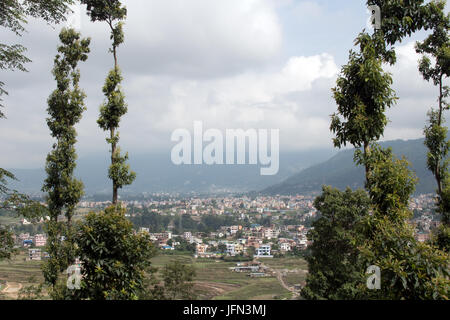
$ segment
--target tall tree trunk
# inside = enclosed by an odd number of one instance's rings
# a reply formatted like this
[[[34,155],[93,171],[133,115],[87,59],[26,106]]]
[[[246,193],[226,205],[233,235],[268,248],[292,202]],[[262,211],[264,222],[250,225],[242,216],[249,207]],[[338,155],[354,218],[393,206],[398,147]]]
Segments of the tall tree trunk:
[[[115,128],[111,128],[110,130],[111,144],[111,164],[114,165],[115,161],[115,156],[117,148],[116,143],[114,139],[115,135]],[[117,184],[114,178],[115,177],[112,178],[113,182],[113,195],[112,202],[115,206],[117,204],[118,198],[118,191]]]
[[[364,153],[365,165],[365,169],[366,185],[368,185],[370,173],[371,172],[370,167],[367,161],[369,156],[370,156],[371,151],[370,147],[370,143],[367,141],[365,141],[364,144]]]
[[[442,124],[442,120],[443,106],[442,107],[443,99],[443,77],[442,73],[441,73],[439,81],[440,90],[439,99],[439,109],[438,124],[439,128]],[[436,166],[435,175],[438,186],[438,194],[441,199],[442,199],[442,184],[440,163],[441,159],[438,159]]]

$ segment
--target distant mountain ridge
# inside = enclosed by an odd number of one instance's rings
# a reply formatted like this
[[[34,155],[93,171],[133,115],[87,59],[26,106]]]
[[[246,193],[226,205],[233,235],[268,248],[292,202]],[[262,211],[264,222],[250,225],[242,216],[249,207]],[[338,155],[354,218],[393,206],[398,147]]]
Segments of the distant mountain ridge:
[[[320,191],[323,185],[330,185],[337,188],[342,189],[349,187],[353,189],[364,187],[364,168],[360,166],[358,168],[353,161],[354,153],[355,149],[341,151],[327,161],[308,168],[290,177],[281,183],[274,185],[262,190],[261,193],[267,195],[285,195],[302,194]],[[394,154],[400,158],[403,156],[411,163],[411,168],[416,174],[419,180],[416,186],[416,194],[435,193],[436,185],[432,174],[427,168],[427,150],[424,144],[424,139],[417,139],[407,141],[401,140],[389,141],[380,143],[382,147],[392,147]]]
[[[212,166],[202,165],[187,165],[177,166],[171,163],[170,152],[165,153],[136,155],[130,154],[130,168],[137,173],[137,178],[132,185],[122,190],[120,194],[158,193],[202,193],[247,192],[264,188],[281,182],[293,174],[316,163],[323,161],[335,154],[334,149],[324,149],[286,153],[280,153],[280,170],[278,174],[273,176],[260,176],[260,165],[216,165]],[[78,159],[75,173],[76,177],[84,182],[86,195],[98,194],[109,194],[111,190],[111,183],[106,176],[110,160],[107,153]],[[16,175],[19,181],[11,181],[8,186],[29,194],[39,194],[46,176],[45,169],[8,169]]]

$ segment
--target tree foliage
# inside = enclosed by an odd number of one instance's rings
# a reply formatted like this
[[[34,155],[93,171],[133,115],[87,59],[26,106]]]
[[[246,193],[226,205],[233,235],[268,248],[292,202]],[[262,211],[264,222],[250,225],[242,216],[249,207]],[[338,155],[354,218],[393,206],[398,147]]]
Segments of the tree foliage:
[[[117,48],[124,42],[123,21],[126,17],[127,12],[126,7],[122,6],[121,2],[117,0],[81,0],[82,3],[87,5],[88,13],[92,21],[106,21],[111,30],[112,49],[109,50],[113,53],[114,61],[114,68],[109,72],[104,85],[103,90],[106,100],[100,107],[100,116],[97,122],[101,129],[105,131],[109,131],[110,135],[106,140],[111,146],[111,164],[108,173],[108,177],[113,181],[113,193],[112,200],[113,204],[117,204],[118,198],[118,190],[128,185],[132,184],[136,177],[135,172],[131,171],[129,165],[126,163],[128,159],[128,152],[123,156],[118,146],[119,138],[119,134],[118,130],[121,118],[128,111],[123,92],[120,84],[123,79],[118,65]]]
[[[29,17],[38,18],[42,19],[49,23],[58,23],[65,20],[65,14],[69,9],[68,5],[72,4],[73,0],[6,0],[0,1],[0,27],[4,28],[12,32],[19,37],[26,31],[25,26]],[[13,71],[15,70],[26,71],[25,64],[31,62],[29,58],[25,56],[26,48],[19,44],[12,44],[0,43],[0,71],[7,70]],[[32,202],[28,197],[11,190],[7,186],[7,179],[16,180],[15,176],[10,172],[4,169],[0,168],[0,197],[6,196],[12,198],[0,206],[7,207],[13,203],[21,208],[25,212],[30,213],[29,206]],[[0,119],[5,118],[2,108],[4,108],[2,96],[9,95],[5,88],[5,82],[0,80]],[[11,242],[5,237],[9,234],[6,229],[2,227],[2,239],[6,244]],[[0,247],[0,250],[11,251],[6,247]],[[17,203],[20,197],[24,202]]]
[[[411,35],[423,29],[428,30],[430,27],[429,22],[436,13],[435,8],[424,0],[368,0],[365,2],[369,5],[377,5],[380,7],[381,15],[381,28],[380,32],[386,44],[392,46],[401,41],[406,37]]]
[[[366,266],[375,265],[381,268],[381,289],[373,291],[367,289],[364,285],[360,285],[362,297],[378,299],[449,299],[450,284],[448,264],[450,260],[448,255],[428,244],[418,242],[414,236],[414,229],[408,222],[413,213],[408,209],[409,199],[414,190],[416,180],[414,174],[410,171],[408,162],[404,159],[395,159],[390,149],[386,150],[375,147],[369,160],[372,172],[368,182],[367,188],[372,204],[372,214],[366,217],[358,230],[363,234],[362,241],[358,246],[361,251],[361,258]]]
[[[306,286],[302,289],[302,297],[314,300],[321,299],[354,299],[358,297],[357,287],[364,281],[361,271],[362,267],[359,260],[359,251],[355,245],[358,224],[369,214],[370,201],[367,195],[362,189],[354,192],[348,189],[344,192],[324,185],[322,195],[315,199],[314,205],[322,214],[321,218],[313,223],[313,228],[308,234],[308,240],[313,242],[309,249],[311,253],[306,259],[309,266]]]
[[[22,1],[16,0],[5,0],[0,2],[0,26],[13,32],[19,37],[26,31],[24,26],[27,22],[28,17],[40,18],[50,23],[57,23],[65,19],[65,13],[69,10],[68,5],[72,3],[72,0],[55,0],[51,1],[37,0],[26,0]],[[18,44],[10,44],[0,43],[0,70],[12,70],[26,71],[25,64],[32,61],[25,56],[26,48]],[[6,178],[13,180],[16,179],[12,173],[0,168],[0,194],[11,196],[6,202],[1,205],[8,208],[13,203],[20,206],[25,213],[25,208],[31,209],[26,205],[31,203],[31,200],[27,197],[11,190],[7,188]],[[5,83],[0,81],[0,119],[6,116],[1,110],[4,106],[1,97],[9,93],[4,89]],[[2,244],[11,244],[10,233],[4,228],[2,228]],[[10,247],[4,247],[0,245],[0,250],[2,251],[11,253]],[[27,203],[22,202],[18,203],[19,197]]]
[[[3,226],[0,225],[0,261],[6,259],[10,259],[12,254],[14,253],[14,241],[11,232]]]
[[[58,23],[65,20],[66,13],[70,10],[68,6],[75,2],[72,0],[2,0],[0,3],[0,26],[13,32],[18,36],[22,36],[26,30],[24,26],[27,22],[28,17],[39,18],[49,23]],[[26,48],[18,44],[10,44],[0,43],[0,70],[15,70],[26,71],[25,64],[32,61],[25,56]],[[2,87],[6,84],[0,80],[0,108],[3,107],[1,96],[9,93]],[[5,117],[0,109],[0,118]]]
[[[351,51],[348,64],[343,67],[336,86],[333,90],[334,98],[338,107],[338,112],[332,115],[330,130],[337,136],[333,139],[335,147],[340,148],[348,143],[358,147],[364,146],[364,154],[368,156],[370,152],[369,144],[380,139],[388,122],[385,112],[394,105],[397,99],[392,88],[392,78],[390,74],[383,71],[383,60],[380,56],[380,43],[382,39],[376,35],[371,36],[363,32],[356,38],[355,45],[359,46],[359,52]],[[366,176],[369,172],[368,167],[366,167]]]
[[[448,129],[445,123],[445,119],[444,112],[449,110],[449,105],[446,100],[450,94],[450,88],[444,85],[444,81],[450,74],[450,43],[448,34],[450,26],[450,21],[449,14],[445,12],[446,1],[432,1],[430,5],[436,13],[430,21],[432,32],[424,41],[416,43],[416,51],[422,55],[419,65],[419,70],[425,80],[433,82],[434,85],[438,87],[439,92],[437,109],[431,109],[428,114],[429,120],[424,130],[425,138],[425,144],[429,150],[427,157],[427,162],[428,168],[433,174],[435,178],[437,186],[437,207],[442,216],[442,224],[437,232],[436,241],[440,248],[450,251],[450,180],[448,168],[449,164],[448,156],[450,149],[450,143],[447,137]]]
[[[87,60],[89,49],[90,39],[82,39],[79,33],[72,29],[62,29],[59,36],[61,43],[54,61],[53,75],[57,83],[57,88],[53,91],[48,100],[48,114],[47,123],[52,136],[56,140],[51,151],[47,157],[46,167],[47,177],[41,190],[47,193],[47,202],[50,220],[47,224],[48,242],[48,250],[50,258],[43,267],[44,276],[47,283],[52,285],[54,290],[60,273],[64,271],[74,260],[73,233],[71,222],[76,206],[83,194],[83,186],[82,182],[74,178],[74,170],[76,166],[76,153],[75,149],[76,137],[76,131],[74,127],[80,120],[85,109],[84,100],[86,94],[79,88],[80,72],[77,68],[78,62]],[[67,222],[63,223],[58,220],[61,215],[65,215]]]
[[[133,300],[138,298],[144,289],[145,272],[151,267],[150,260],[155,254],[155,249],[147,233],[134,234],[131,222],[126,219],[124,210],[113,206],[99,213],[89,213],[85,220],[80,226],[77,236],[78,254],[82,263],[82,274],[81,289],[75,291],[74,295],[78,298],[96,300]]]
[[[440,52],[436,59],[438,68],[445,66],[445,50],[432,50],[429,46],[445,46],[439,37],[443,37],[442,26],[444,5],[433,2],[425,4],[422,0],[376,0],[367,2],[380,6],[382,15],[382,28],[371,36],[363,31],[354,43],[359,46],[359,53],[350,52],[349,63],[344,67],[333,91],[339,112],[333,115],[330,129],[336,134],[334,141],[336,147],[344,146],[348,143],[365,149],[356,151],[354,161],[366,167],[366,188],[369,204],[368,213],[359,218],[357,209],[351,206],[359,203],[349,195],[344,196],[335,190],[336,197],[330,197],[330,190],[324,189],[324,193],[315,202],[316,207],[322,214],[310,236],[314,243],[308,260],[310,268],[306,288],[301,292],[306,298],[321,299],[363,298],[368,299],[448,299],[450,287],[449,276],[449,255],[431,245],[418,242],[414,236],[414,231],[408,222],[412,215],[408,208],[409,199],[415,188],[416,178],[409,168],[409,162],[395,158],[390,149],[385,150],[374,143],[383,135],[387,120],[385,113],[395,102],[396,98],[391,86],[392,82],[391,76],[383,71],[383,63],[395,64],[396,57],[392,46],[414,32],[423,29],[438,30],[417,48],[431,54]],[[364,280],[366,268],[376,264],[381,270],[381,290],[369,290]],[[430,61],[425,58],[419,67],[428,81],[438,73],[430,66]],[[351,222],[351,231],[344,228],[344,218]],[[442,143],[437,143],[439,151],[442,157]],[[436,157],[429,161],[429,166],[436,161]],[[343,203],[343,199],[349,199],[350,203]]]
[[[92,21],[103,21],[122,20],[126,16],[127,12],[126,8],[122,6],[121,2],[118,0],[81,0],[81,2],[87,6],[87,9]]]
[[[164,293],[165,299],[170,300],[194,300],[195,298],[193,287],[193,282],[195,278],[196,274],[195,269],[193,266],[183,264],[179,261],[175,260],[164,266],[162,272],[162,276],[164,284]]]

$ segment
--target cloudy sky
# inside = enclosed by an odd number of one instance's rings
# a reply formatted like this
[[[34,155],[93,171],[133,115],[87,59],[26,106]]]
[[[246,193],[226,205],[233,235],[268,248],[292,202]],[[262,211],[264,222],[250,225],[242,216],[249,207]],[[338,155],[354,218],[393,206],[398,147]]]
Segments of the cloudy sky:
[[[123,86],[127,99],[129,113],[124,117],[120,127],[122,149],[134,153],[169,152],[174,143],[170,141],[171,132],[178,128],[192,129],[194,120],[203,120],[205,128],[231,129],[242,128],[280,129],[281,151],[290,151],[332,147],[329,129],[330,115],[337,109],[330,93],[341,66],[347,62],[348,54],[358,33],[367,26],[368,12],[361,0],[148,0],[124,1],[128,9],[125,31],[125,44],[119,48],[119,62],[125,78]],[[1,43],[20,43],[28,47],[28,56],[34,61],[28,65],[29,73],[3,72],[1,78],[10,94],[5,100],[7,118],[0,123],[0,167],[15,168],[31,168],[42,167],[52,143],[46,123],[46,100],[55,86],[51,73],[61,26],[51,27],[39,21],[31,20],[28,25],[28,33],[19,40],[10,32],[0,30]],[[414,42],[425,37],[424,32],[397,45],[398,64],[389,70],[393,75],[397,94],[400,98],[398,105],[387,113],[391,122],[386,130],[384,140],[421,138],[427,110],[436,102],[436,89],[422,80],[417,70],[418,57],[414,50]],[[81,64],[82,79],[81,84],[87,95],[86,104],[88,109],[77,128],[79,133],[78,154],[82,157],[107,151],[106,134],[98,128],[96,121],[103,96],[101,90],[106,74],[114,63],[108,49],[110,45],[108,26],[102,22],[91,23],[81,7],[81,31],[83,36],[92,38],[91,53],[87,62]]]

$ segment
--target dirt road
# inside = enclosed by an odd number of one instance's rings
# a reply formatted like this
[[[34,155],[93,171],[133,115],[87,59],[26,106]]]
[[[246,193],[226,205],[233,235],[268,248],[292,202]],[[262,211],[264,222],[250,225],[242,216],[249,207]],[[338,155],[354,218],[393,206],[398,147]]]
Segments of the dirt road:
[[[276,277],[282,286],[284,288],[292,293],[292,297],[291,300],[296,300],[299,295],[299,292],[295,290],[295,288],[288,286],[285,282],[283,278],[283,275],[281,271],[276,269],[273,269],[261,263],[261,267],[265,268],[270,271],[276,274]]]

